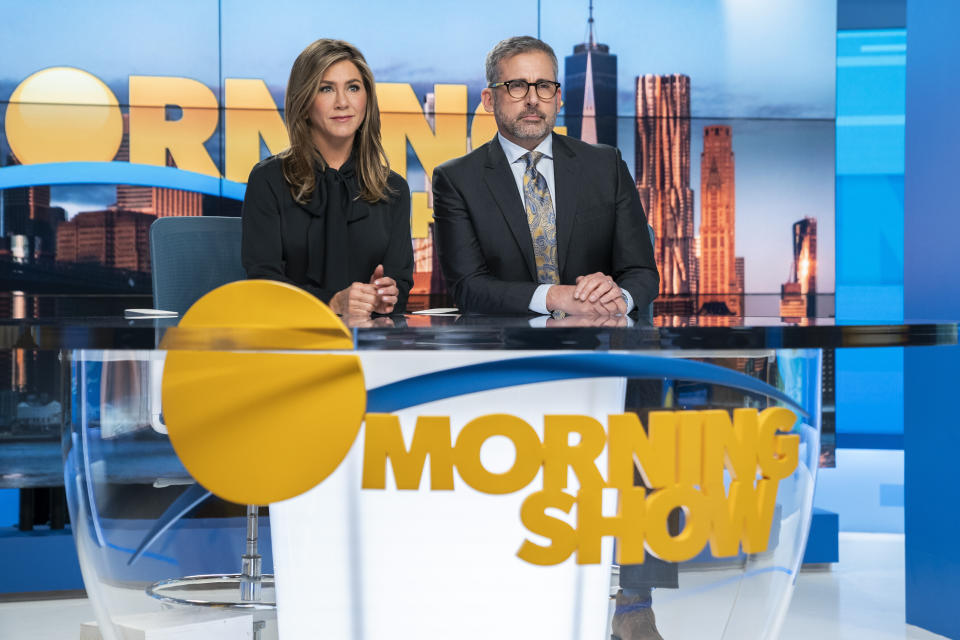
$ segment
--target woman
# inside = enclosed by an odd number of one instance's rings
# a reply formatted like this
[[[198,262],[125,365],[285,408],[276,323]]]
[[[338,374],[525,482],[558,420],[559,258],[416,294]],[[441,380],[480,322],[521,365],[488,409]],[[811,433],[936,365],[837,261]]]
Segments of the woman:
[[[380,119],[373,76],[361,53],[354,46],[339,40],[321,39],[308,46],[295,60],[286,91],[285,118],[291,147],[257,164],[250,173],[243,208],[242,262],[249,278],[265,278],[291,283],[312,293],[342,316],[403,312],[412,282],[413,258],[410,228],[410,200],[407,182],[391,170],[380,141]]]

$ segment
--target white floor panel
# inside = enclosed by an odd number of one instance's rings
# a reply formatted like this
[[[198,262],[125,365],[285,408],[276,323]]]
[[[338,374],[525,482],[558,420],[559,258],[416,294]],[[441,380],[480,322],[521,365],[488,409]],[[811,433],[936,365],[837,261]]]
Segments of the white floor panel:
[[[822,640],[936,640],[944,637],[905,623],[904,578],[904,539],[902,534],[882,534],[840,533],[840,562],[828,570],[803,572],[800,576],[780,640],[806,640],[812,637]]]
[[[86,598],[5,603],[0,603],[0,637],[4,640],[76,640],[80,637],[80,624],[95,620],[92,606]]]
[[[803,572],[799,577],[795,593],[780,640],[904,640],[937,640],[945,637],[905,624],[904,619],[904,548],[902,535],[840,533],[840,563],[828,569]],[[84,599],[0,603],[0,640],[74,640],[79,638],[80,624],[93,619],[92,606]],[[691,640],[669,634],[663,629],[665,640]],[[655,593],[654,609],[656,604],[659,593]],[[719,598],[726,599],[726,595],[718,594]]]

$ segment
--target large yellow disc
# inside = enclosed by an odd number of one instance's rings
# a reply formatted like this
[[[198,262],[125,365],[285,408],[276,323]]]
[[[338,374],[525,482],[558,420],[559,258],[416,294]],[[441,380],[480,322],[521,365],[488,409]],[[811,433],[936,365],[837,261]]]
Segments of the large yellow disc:
[[[123,133],[123,118],[117,98],[106,84],[88,72],[70,67],[53,67],[36,72],[24,80],[12,93],[6,109],[5,128],[10,148],[21,164],[79,161],[113,161],[121,144]]]
[[[352,349],[350,333],[335,314],[315,297],[291,285],[263,280],[233,282],[211,292],[195,303],[160,345],[168,350],[162,387],[163,411],[172,445],[189,473],[201,484],[220,497],[239,503],[266,504],[302,494],[330,475],[347,455],[358,433],[365,411],[365,387],[359,359],[354,354],[279,352],[294,349]]]

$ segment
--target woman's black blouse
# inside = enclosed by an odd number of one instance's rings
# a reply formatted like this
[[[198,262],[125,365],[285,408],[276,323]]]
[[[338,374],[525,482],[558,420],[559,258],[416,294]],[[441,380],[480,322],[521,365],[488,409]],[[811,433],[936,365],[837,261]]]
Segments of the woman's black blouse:
[[[336,193],[327,193],[323,174],[318,172],[317,187],[310,202],[304,205],[295,202],[283,177],[280,158],[273,156],[260,162],[251,171],[242,210],[242,262],[249,278],[271,279],[291,283],[308,291],[326,303],[339,291],[353,282],[368,283],[377,265],[384,265],[384,274],[397,282],[400,296],[393,312],[403,312],[413,283],[413,255],[410,228],[410,197],[407,182],[393,171],[389,175],[388,184],[393,192],[385,199],[373,204],[356,198],[359,183],[347,165],[341,168],[343,175],[336,180],[346,186],[350,196],[342,198]],[[329,263],[330,254],[346,260],[345,270]],[[346,228],[343,234],[343,224],[331,224],[330,216],[345,216]],[[337,250],[345,235],[346,247]]]

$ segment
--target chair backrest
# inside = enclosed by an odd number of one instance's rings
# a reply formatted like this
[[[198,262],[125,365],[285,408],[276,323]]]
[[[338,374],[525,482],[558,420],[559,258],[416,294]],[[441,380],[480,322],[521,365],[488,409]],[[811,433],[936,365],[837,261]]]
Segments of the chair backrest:
[[[198,216],[194,217],[169,217],[157,219],[149,228],[154,307],[183,314],[198,299],[208,292],[227,283],[247,278],[241,262],[241,217]]]

